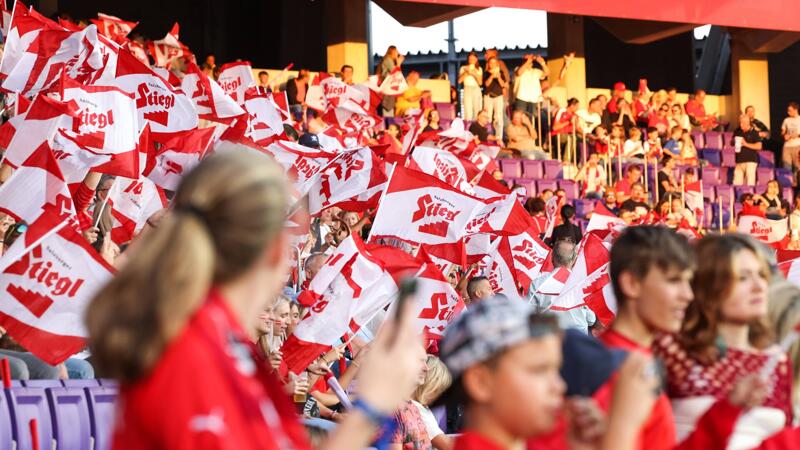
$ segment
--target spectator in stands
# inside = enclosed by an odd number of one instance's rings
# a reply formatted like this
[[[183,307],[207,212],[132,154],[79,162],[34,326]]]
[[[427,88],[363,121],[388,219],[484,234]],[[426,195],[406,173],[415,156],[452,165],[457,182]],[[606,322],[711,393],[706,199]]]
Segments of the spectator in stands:
[[[461,67],[459,71],[458,83],[463,84],[463,119],[469,121],[475,120],[477,113],[483,109],[481,88],[483,85],[483,69],[480,67],[477,54],[473,51],[468,54],[466,65]]]
[[[608,131],[604,125],[597,125],[591,134],[587,136],[587,143],[593,148],[594,152],[600,155],[603,159],[607,158],[609,146],[609,138]]]
[[[429,406],[438,397],[451,385],[452,379],[445,365],[436,357],[432,355],[427,355],[427,370],[424,381],[414,392],[412,396],[412,401],[419,411],[424,423],[428,436],[430,437],[433,448],[437,450],[450,450],[452,447],[452,438],[446,436],[439,426],[435,417]]]
[[[537,134],[527,115],[523,111],[517,110],[512,115],[512,120],[506,130],[506,135],[509,149],[519,152],[523,158],[541,160],[548,159],[549,155],[545,152],[537,145],[536,140]]]
[[[343,65],[340,70],[341,79],[345,84],[350,85],[354,84],[353,78],[354,74],[354,68],[350,65]]]
[[[499,58],[499,53],[497,49],[493,48],[485,50],[484,57],[486,62],[486,66],[483,71],[484,75],[484,82],[489,73],[489,63],[491,58],[496,58],[501,71],[506,82],[511,82],[511,74],[505,62]],[[505,107],[508,105],[509,93],[508,85],[503,90],[503,96],[506,101],[503,106],[503,110],[505,111]],[[487,107],[484,101],[484,109]]]
[[[322,253],[316,252],[317,253],[312,253],[306,258],[303,266],[306,280],[311,281],[322,268],[327,258],[327,256]]]
[[[626,162],[644,162],[645,153],[642,141],[641,130],[637,127],[632,127],[628,132],[628,138],[623,145],[623,157]]]
[[[631,196],[620,205],[620,211],[625,210],[634,212],[636,218],[640,218],[646,215],[650,210],[650,206],[647,202],[647,194],[645,191],[644,186],[638,182],[631,185]]]
[[[258,74],[258,85],[262,92],[272,92],[272,87],[271,89],[269,73],[266,71],[260,71]]]
[[[388,142],[399,154],[402,150],[402,136],[400,128],[396,123],[391,123],[387,128],[385,134],[385,140],[388,140]]]
[[[507,75],[502,71],[497,58],[492,57],[488,61],[484,83],[485,87],[484,96],[484,109],[492,119],[492,123],[498,140],[502,140],[503,134],[504,99],[503,94],[508,85]]]
[[[526,209],[532,217],[534,225],[533,226],[534,230],[537,235],[541,235],[546,231],[547,223],[546,212],[545,214],[546,205],[545,201],[540,197],[529,197],[525,204]],[[800,228],[799,224],[798,228]]]
[[[682,129],[680,151],[680,160],[684,165],[697,166],[699,163],[697,150],[692,136],[688,129]]]
[[[745,108],[745,115],[747,115],[750,120],[752,127],[757,131],[762,139],[767,139],[770,137],[770,133],[769,129],[762,121],[758,120],[755,116],[756,114],[754,106],[750,105]]]
[[[761,196],[766,205],[765,215],[770,219],[780,219],[781,199],[781,188],[779,182],[776,180],[771,180],[767,183],[765,192]]]
[[[634,184],[640,183],[642,172],[641,166],[635,164],[627,166],[625,173],[625,177],[617,182],[614,190],[616,194],[617,201],[621,204],[631,197],[631,191]]]
[[[489,279],[484,276],[475,276],[470,278],[467,284],[467,292],[469,299],[464,300],[470,304],[475,303],[488,298],[494,294]]]
[[[612,92],[612,96],[607,105],[606,108],[612,115],[619,114],[621,111],[620,105],[617,103],[621,100],[624,100],[626,89],[625,83],[618,82],[614,84]]]
[[[650,117],[648,123],[648,128],[654,128],[658,131],[659,137],[663,139],[667,138],[670,124],[667,115],[669,111],[669,106],[663,103]]]
[[[664,152],[669,155],[676,160],[681,161],[681,140],[683,129],[678,126],[674,126],[670,131],[669,138],[666,142],[663,147]]]
[[[567,105],[557,110],[553,120],[552,129],[551,134],[556,135],[556,134],[567,135],[571,134],[573,131],[573,118],[578,110],[579,106],[579,101],[575,98],[571,98],[567,100]]]
[[[680,197],[676,196],[671,199],[670,213],[667,217],[667,225],[673,228],[679,227],[685,220],[685,224],[692,228],[696,228],[697,224],[695,216],[690,209],[686,207],[683,200]]]
[[[582,238],[582,233],[580,227],[571,222],[575,217],[575,207],[570,204],[566,204],[561,207],[560,215],[563,223],[555,227],[554,227],[552,235],[548,243],[552,246],[561,239],[568,239],[575,243],[579,243]]]
[[[663,153],[662,145],[658,129],[654,127],[647,127],[647,139],[644,144],[644,148],[647,160],[656,159],[661,157]]]
[[[706,97],[706,92],[700,89],[695,92],[694,97],[687,102],[685,106],[685,111],[687,115],[689,115],[692,125],[699,127],[704,132],[716,129],[719,126],[716,115],[706,113],[704,102]]]
[[[396,97],[395,112],[395,117],[403,117],[408,113],[419,111],[421,108],[421,100],[426,97],[430,97],[430,91],[423,91],[416,86],[420,78],[419,72],[415,71],[411,71],[406,77],[408,88],[400,95]]]
[[[478,142],[485,143],[490,143],[499,141],[498,137],[489,133],[488,127],[490,119],[490,114],[485,110],[483,110],[478,113],[477,120],[471,124],[469,130],[475,137]]]
[[[440,114],[436,108],[428,110],[426,117],[427,124],[423,131],[425,132],[436,131],[441,131],[440,120]]]
[[[400,54],[396,46],[390,45],[387,50],[378,67],[378,73],[380,80],[385,79],[395,68],[399,68],[402,64],[405,58],[404,55]],[[382,113],[383,117],[393,117],[395,109],[395,96],[385,95],[382,100]]]
[[[756,182],[756,171],[758,163],[758,152],[763,148],[762,140],[758,133],[751,125],[749,117],[742,115],[739,120],[739,126],[735,131],[731,143],[737,149],[733,183],[735,185],[746,185],[753,186]]]
[[[544,59],[541,55],[536,55],[530,54],[523,57],[523,64],[515,69],[515,100],[513,109],[523,111],[531,121],[538,115],[537,106],[542,100],[542,95],[541,80],[545,79],[549,74],[549,69]]]
[[[677,160],[666,154],[662,158],[660,164],[661,169],[657,172],[657,178],[658,198],[662,199],[666,198],[667,194],[678,193],[681,191],[676,181],[674,175],[674,171],[676,166]]]
[[[394,416],[396,426],[390,441],[392,447],[420,449],[432,449],[431,437],[428,433],[426,424],[423,418],[421,410],[416,406],[410,395],[409,398],[395,411]],[[424,384],[428,370],[427,361],[427,356],[422,346],[417,343],[418,354],[421,359],[422,367],[417,379],[417,389]]]
[[[605,191],[603,198],[603,205],[611,212],[616,215],[620,214],[619,213],[619,204],[617,201],[616,191],[610,189]]]
[[[581,196],[590,199],[600,199],[605,188],[605,184],[607,175],[604,167],[599,164],[599,155],[595,153],[590,154],[586,164],[581,169],[574,181],[581,182]]]
[[[673,103],[670,107],[670,113],[669,119],[670,127],[679,127],[687,131],[691,129],[691,125],[690,121],[689,116],[684,113],[683,108],[679,103]]]
[[[86,320],[94,362],[123,385],[112,447],[117,448],[184,448],[217,447],[253,448],[306,447],[306,437],[283,388],[263,364],[258,364],[248,336],[256,329],[259,314],[284,285],[289,267],[286,260],[284,217],[289,196],[282,169],[268,159],[239,149],[205,158],[183,178],[173,200],[174,209],[145,240],[138,241],[137,250],[114,278],[99,291],[87,309]],[[331,437],[330,445],[340,448],[365,448],[383,420],[375,415],[386,417],[411,394],[421,364],[414,345],[420,345],[411,321],[399,321],[391,337],[378,335],[359,371],[359,400]],[[185,426],[193,421],[220,423],[224,416],[225,434],[215,434]],[[241,409],[243,404],[272,411],[269,423]],[[168,419],[152,412],[164,405],[182,405],[171,409]],[[207,405],[219,405],[213,412]],[[393,371],[383,369],[391,363]]]
[[[309,71],[305,69],[300,69],[297,76],[286,83],[286,90],[289,107],[296,120],[302,121],[303,113],[306,107],[305,102],[306,93],[309,76]]]
[[[694,300],[688,305],[678,335],[664,335],[655,342],[654,351],[664,360],[667,373],[667,392],[671,399],[679,440],[695,427],[703,410],[696,407],[698,399],[727,400],[737,407],[750,409],[749,414],[737,420],[727,448],[754,448],[767,436],[781,430],[792,419],[791,380],[786,358],[781,357],[768,373],[764,373],[763,364],[775,349],[773,336],[767,321],[770,269],[757,242],[750,237],[737,234],[715,234],[705,237],[696,244],[697,267],[692,282]],[[743,384],[751,390],[740,393]],[[742,402],[742,396],[751,398]],[[751,419],[758,416],[757,424]]]
[[[790,214],[789,217],[790,234],[791,240],[790,249],[796,250],[800,250],[800,191],[795,195],[794,202],[794,208]]]
[[[601,100],[599,98],[590,99],[587,110],[578,110],[575,114],[580,118],[581,122],[579,126],[578,131],[587,136],[591,134],[597,126],[600,126],[602,122],[602,112],[603,112]]]
[[[626,134],[631,129],[635,127],[636,119],[631,104],[623,98],[619,98],[616,103],[617,107],[617,112],[610,113],[610,117],[612,125],[622,126]]]
[[[682,107],[678,101],[677,96],[678,92],[676,87],[669,87],[666,89],[667,97],[665,103],[672,107],[677,104],[682,109]]]
[[[782,159],[784,168],[791,169],[796,172],[800,169],[800,116],[798,113],[800,109],[800,104],[791,101],[787,107],[787,116],[784,120],[781,126],[781,131],[784,141],[782,153]]]
[[[555,195],[553,191],[549,189],[545,189],[540,193],[540,197],[545,203],[551,198]]]

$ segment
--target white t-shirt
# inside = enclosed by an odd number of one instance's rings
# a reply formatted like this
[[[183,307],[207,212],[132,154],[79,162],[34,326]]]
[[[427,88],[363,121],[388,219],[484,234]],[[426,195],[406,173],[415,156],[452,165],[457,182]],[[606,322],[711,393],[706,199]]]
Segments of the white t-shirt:
[[[639,155],[644,155],[644,149],[641,141],[629,139],[625,141],[623,148],[623,153],[624,157],[631,157]]]
[[[589,113],[588,110],[582,109],[576,112],[576,115],[580,118],[583,123],[582,127],[584,134],[590,134],[596,127],[602,123],[602,116],[598,113]]]
[[[782,124],[782,129],[788,130],[788,134],[793,134],[800,135],[800,116],[795,117],[786,117]],[[790,139],[786,141],[785,145],[793,147],[800,146],[800,137],[795,137],[797,138]]]
[[[541,80],[543,76],[543,71],[537,68],[533,68],[524,71],[524,72],[517,76],[515,95],[518,100],[533,103],[541,101],[542,94],[541,85]]]
[[[437,421],[431,410],[416,401],[412,400],[412,402],[418,409],[421,417],[425,426],[428,435],[431,440],[440,435],[443,435],[444,433],[439,426]]]
[[[470,68],[478,77],[478,78],[482,78],[483,69],[479,66],[476,71],[475,67],[463,66],[460,69],[459,77],[464,74],[469,72]],[[464,87],[476,87],[480,88],[480,84],[478,82],[474,77],[467,75],[463,80]]]

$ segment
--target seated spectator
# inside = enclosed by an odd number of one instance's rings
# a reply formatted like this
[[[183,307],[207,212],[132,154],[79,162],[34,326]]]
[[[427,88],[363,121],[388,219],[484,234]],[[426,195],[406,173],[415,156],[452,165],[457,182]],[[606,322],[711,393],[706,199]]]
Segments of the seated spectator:
[[[647,139],[644,144],[644,148],[647,160],[662,158],[663,150],[658,130],[654,127],[647,128]]]
[[[650,211],[650,207],[647,201],[647,195],[643,186],[640,182],[636,182],[631,187],[631,196],[620,205],[620,210],[626,210],[634,212],[637,217],[643,217]]]
[[[645,153],[641,137],[641,130],[637,127],[632,127],[628,133],[628,137],[623,146],[623,156],[624,160],[629,161],[633,159],[643,160]]]
[[[683,129],[681,134],[680,157],[681,162],[685,165],[696,166],[699,164],[698,153],[692,136],[688,129]]]
[[[591,153],[587,162],[580,170],[575,180],[581,183],[581,196],[590,199],[600,199],[604,190],[607,177],[606,171],[602,165],[599,165],[599,155],[596,153]]]
[[[469,130],[475,137],[476,141],[480,143],[493,143],[498,141],[498,137],[489,133],[488,127],[490,119],[489,113],[485,110],[483,110],[478,113],[477,120],[470,125]]]
[[[781,190],[780,185],[777,180],[771,180],[767,183],[765,192],[761,196],[766,206],[765,214],[768,219],[780,219],[781,200]]]
[[[657,179],[658,198],[662,199],[666,198],[667,194],[674,193],[679,193],[680,189],[674,178],[674,171],[676,166],[677,160],[671,157],[667,154],[665,154],[660,163],[661,169],[658,171],[656,181]]]
[[[612,96],[608,103],[607,102],[606,109],[612,114],[619,114],[621,110],[617,102],[624,101],[624,95],[625,97],[626,88],[625,84],[621,82],[616,82],[613,87]]]
[[[666,154],[679,161],[680,161],[681,151],[681,146],[682,128],[675,126],[670,131],[669,138],[664,145],[663,148]]]
[[[270,84],[270,80],[269,73],[265,71],[260,71],[258,74],[258,85],[260,89],[264,92],[273,92]]]
[[[709,131],[718,128],[719,124],[715,115],[706,113],[704,102],[706,97],[706,92],[701,89],[696,91],[694,96],[686,103],[685,108],[686,114],[688,115],[693,126],[699,127],[703,131]]]
[[[573,117],[575,117],[579,106],[579,101],[575,98],[571,98],[567,101],[567,105],[557,110],[553,119],[551,130],[551,135],[570,135],[573,131]]]
[[[545,203],[551,198],[554,196],[554,192],[550,189],[546,189],[541,192],[540,197]]]
[[[650,115],[648,122],[648,128],[655,128],[658,132],[659,138],[666,138],[669,131],[670,124],[667,116],[669,109],[668,105],[661,105],[655,112]]]
[[[419,411],[432,445],[437,450],[450,450],[452,446],[452,439],[446,435],[441,429],[429,405],[445,391],[452,384],[452,379],[446,367],[438,358],[432,355],[427,355],[427,369],[423,383],[419,385],[412,395],[412,403],[416,406]]]
[[[672,228],[678,228],[685,220],[685,224],[692,228],[696,228],[697,224],[695,216],[690,209],[686,207],[680,197],[676,196],[670,199],[671,204],[669,213],[667,216],[666,225]]]
[[[488,278],[484,276],[477,276],[470,278],[467,284],[467,289],[468,299],[464,299],[467,304],[472,304],[491,297],[494,293]]]
[[[800,169],[800,105],[796,102],[790,102],[787,108],[787,116],[783,121],[781,127],[781,131],[784,142],[782,153],[782,157],[783,167],[787,169],[791,169],[796,172]]]
[[[440,120],[440,115],[437,109],[430,109],[427,113],[426,117],[427,125],[423,130],[424,132],[437,131],[441,131]]]
[[[739,122],[739,126],[734,132],[731,144],[735,146],[736,150],[736,166],[734,170],[733,185],[746,185],[753,186],[756,182],[756,171],[758,164],[758,152],[763,148],[762,140],[757,131],[750,125],[750,119],[745,115],[741,115]]]
[[[636,126],[636,118],[631,104],[623,98],[620,98],[617,103],[619,110],[615,113],[611,113],[611,124],[623,127],[625,133]]]
[[[554,228],[549,243],[552,247],[554,243],[564,239],[572,240],[575,243],[579,243],[582,238],[582,233],[580,227],[571,222],[575,215],[575,207],[570,204],[566,204],[561,207],[560,215],[562,219],[562,223]]]
[[[518,109],[512,115],[512,120],[506,130],[506,135],[508,142],[508,148],[517,152],[524,158],[539,160],[548,159],[548,154],[540,149],[542,148],[537,145],[536,140],[537,134],[527,115]]]
[[[750,120],[752,126],[759,134],[762,139],[769,139],[770,135],[769,129],[763,122],[759,120],[755,117],[756,113],[754,106],[750,105],[745,108],[745,115],[747,115]]]
[[[354,69],[351,65],[343,65],[340,70],[341,77],[341,81],[348,85],[353,85],[354,83],[353,81]]]
[[[588,137],[592,133],[596,127],[601,125],[602,121],[602,104],[600,99],[596,98],[589,100],[588,109],[584,110],[577,110],[575,114],[581,121],[577,131]]]
[[[545,212],[546,204],[542,198],[538,197],[531,197],[526,201],[525,206],[532,218],[534,223],[533,227],[537,235],[543,234],[546,230],[547,224],[547,220]]]
[[[670,112],[671,112],[669,121],[670,123],[670,127],[679,127],[685,130],[691,130],[691,124],[688,116],[684,113],[683,108],[679,103],[675,103],[670,106]]]
[[[631,165],[626,168],[624,179],[618,180],[615,186],[615,189],[617,200],[620,204],[630,198],[633,185],[640,182],[642,174],[642,168],[638,165]]]
[[[603,197],[603,205],[611,212],[616,215],[620,214],[619,213],[619,205],[617,201],[616,192],[610,189],[606,191]]]
[[[594,152],[598,154],[603,158],[604,158],[608,155],[610,138],[608,134],[608,130],[602,125],[599,125],[593,129],[593,133],[587,137],[587,143],[593,146]]]
[[[406,80],[408,87],[401,95],[397,96],[395,106],[395,117],[403,117],[409,112],[421,110],[421,100],[426,97],[430,97],[430,92],[421,90],[417,86],[420,76],[419,72],[413,71],[408,74]]]

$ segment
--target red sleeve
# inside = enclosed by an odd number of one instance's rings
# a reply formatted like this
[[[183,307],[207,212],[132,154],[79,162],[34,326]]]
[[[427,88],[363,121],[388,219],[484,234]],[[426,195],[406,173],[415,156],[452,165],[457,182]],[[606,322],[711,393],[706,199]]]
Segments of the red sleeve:
[[[73,201],[75,205],[75,209],[78,213],[86,210],[91,202],[94,196],[94,190],[87,187],[84,183],[80,183],[78,187],[73,194]]]
[[[700,418],[693,432],[675,448],[678,450],[725,450],[736,423],[742,411],[740,407],[735,406],[726,399],[722,399],[713,404],[711,408]]]

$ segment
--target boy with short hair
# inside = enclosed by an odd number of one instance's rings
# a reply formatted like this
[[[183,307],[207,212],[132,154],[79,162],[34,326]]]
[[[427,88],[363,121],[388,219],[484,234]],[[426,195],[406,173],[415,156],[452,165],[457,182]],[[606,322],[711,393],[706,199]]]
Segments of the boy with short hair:
[[[676,126],[671,129],[669,138],[663,147],[663,150],[672,157],[680,160],[681,154],[681,138],[683,133],[683,129],[679,126]]]

